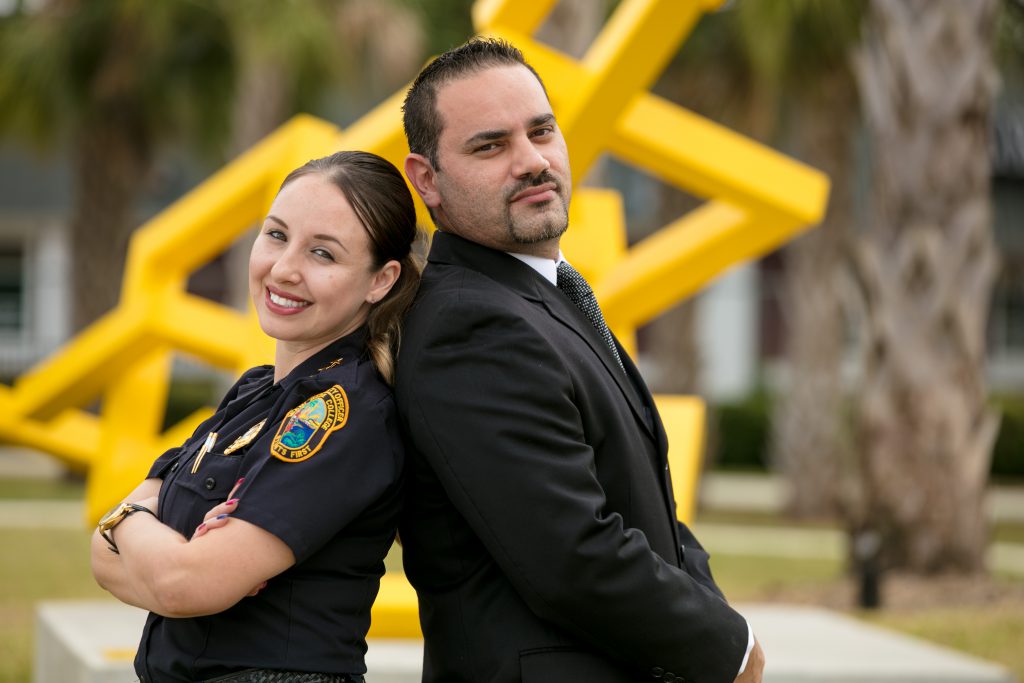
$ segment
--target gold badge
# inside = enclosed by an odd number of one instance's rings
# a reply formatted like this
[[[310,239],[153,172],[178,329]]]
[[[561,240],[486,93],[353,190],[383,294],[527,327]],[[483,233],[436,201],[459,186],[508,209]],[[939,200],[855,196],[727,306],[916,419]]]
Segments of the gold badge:
[[[228,455],[244,447],[253,441],[267,421],[265,417],[263,420],[252,426],[243,434],[234,440],[224,451],[224,455]]]
[[[348,416],[348,405],[347,396],[341,386],[335,385],[326,391],[314,396],[287,414],[281,424],[271,444],[271,453],[279,459],[288,462],[300,462],[313,456],[322,446],[331,433],[340,429],[346,424]]]

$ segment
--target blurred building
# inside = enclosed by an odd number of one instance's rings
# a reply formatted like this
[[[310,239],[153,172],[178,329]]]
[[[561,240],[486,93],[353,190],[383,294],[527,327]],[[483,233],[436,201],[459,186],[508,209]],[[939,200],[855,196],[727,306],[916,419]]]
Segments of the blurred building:
[[[69,255],[66,225],[66,218],[70,200],[70,179],[65,165],[42,162],[27,150],[6,146],[0,148],[0,377],[7,379],[23,371],[58,348],[69,335]]]
[[[72,176],[66,159],[61,153],[43,156],[26,147],[8,143],[0,146],[0,382],[6,383],[56,351],[71,335],[71,311],[70,270],[75,256],[71,252],[68,231],[68,216],[73,200]],[[153,184],[137,208],[140,224],[160,211],[208,175],[210,169],[201,169],[191,160],[184,160],[171,155],[158,163]],[[237,294],[238,287],[228,287],[227,259],[221,258],[194,274],[189,283],[190,291],[221,302]]]

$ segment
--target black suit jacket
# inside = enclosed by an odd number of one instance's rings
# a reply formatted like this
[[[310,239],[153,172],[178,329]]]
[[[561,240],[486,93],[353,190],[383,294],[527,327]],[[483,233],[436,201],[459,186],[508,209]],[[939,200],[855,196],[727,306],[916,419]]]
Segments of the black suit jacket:
[[[727,605],[707,571],[706,556],[687,529],[677,524],[666,455],[668,441],[650,395],[629,357],[620,349],[626,377],[592,325],[560,291],[516,258],[439,231],[434,238],[420,291],[403,330],[396,391],[400,414],[412,447],[406,505],[401,526],[406,574],[418,592],[425,643],[424,682],[617,682],[659,679],[727,683],[734,680],[747,644],[747,622]]]

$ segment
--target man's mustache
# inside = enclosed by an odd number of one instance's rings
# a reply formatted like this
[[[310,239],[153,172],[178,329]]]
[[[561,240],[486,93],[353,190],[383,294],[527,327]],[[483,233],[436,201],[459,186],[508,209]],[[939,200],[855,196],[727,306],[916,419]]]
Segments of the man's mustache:
[[[546,169],[533,178],[521,181],[509,190],[506,194],[506,201],[508,202],[517,194],[531,187],[535,187],[545,183],[552,183],[555,187],[556,193],[561,194],[562,187],[560,182]]]

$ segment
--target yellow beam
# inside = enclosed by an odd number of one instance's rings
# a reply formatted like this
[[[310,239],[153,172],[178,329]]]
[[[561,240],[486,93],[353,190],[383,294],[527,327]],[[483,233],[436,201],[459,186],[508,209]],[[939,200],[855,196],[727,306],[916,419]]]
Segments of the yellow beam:
[[[691,30],[699,16],[699,9],[695,3],[670,3],[659,0],[623,0],[584,57],[581,67],[576,69],[582,88],[559,115],[559,121],[566,133],[575,182],[579,182],[604,148],[607,135],[637,92],[645,91],[654,81],[674,54],[677,47]]]
[[[380,590],[372,608],[371,625],[367,638],[417,638],[422,638],[418,615],[418,606],[416,593],[403,574],[388,573],[382,576]]]
[[[68,408],[86,405],[95,399],[116,374],[124,371],[149,347],[149,340],[143,331],[146,312],[140,307],[125,307],[121,306],[106,314],[57,352],[24,375],[15,383],[11,396],[16,414],[33,419],[46,419]]]
[[[700,196],[726,200],[753,210],[780,213],[803,225],[819,223],[826,207],[829,184],[827,176],[820,172],[654,95],[647,94],[636,98],[616,125],[608,141],[609,151],[620,159],[652,173],[664,181]]]
[[[100,431],[97,417],[76,409],[64,410],[48,421],[37,420],[20,416],[15,410],[10,391],[5,387],[0,387],[0,432],[4,437],[4,443],[36,449],[54,456],[75,472],[84,473],[88,471],[98,450]]]
[[[700,398],[688,396],[655,395],[655,402],[664,422],[669,443],[668,459],[679,520],[689,524],[693,521],[696,513],[699,476],[703,461],[703,456],[706,409],[704,402]]]
[[[557,2],[557,0],[537,0],[509,2],[508,0],[478,0],[474,4],[471,11],[473,24],[478,33],[488,33],[495,27],[511,28],[527,34],[531,34],[538,29]]]
[[[87,481],[86,494],[86,517],[88,522],[95,523],[103,513],[124,498],[145,476],[153,459],[159,454],[155,452],[156,436],[160,433],[164,419],[165,399],[168,393],[172,358],[168,347],[158,344],[153,346],[129,371],[122,373],[104,394],[99,451],[104,456],[95,458],[92,464],[93,471]],[[149,458],[138,457],[140,453],[149,453]]]
[[[235,370],[240,351],[239,342],[249,336],[251,324],[246,316],[232,309],[193,295],[183,295],[161,302],[160,306],[152,310],[147,325],[152,331],[171,346],[222,368]],[[273,341],[263,335],[251,340],[261,350],[264,363],[273,360]]]

